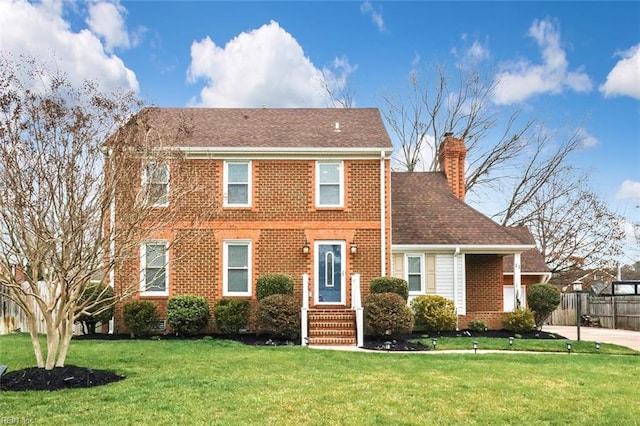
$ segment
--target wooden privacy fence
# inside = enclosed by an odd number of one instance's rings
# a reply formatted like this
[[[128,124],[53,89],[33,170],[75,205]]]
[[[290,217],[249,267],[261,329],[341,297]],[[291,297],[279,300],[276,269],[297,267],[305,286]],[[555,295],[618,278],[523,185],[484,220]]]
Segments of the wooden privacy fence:
[[[28,332],[28,324],[25,316],[21,308],[12,300],[7,295],[7,290],[0,287],[0,334],[7,334],[15,331]],[[37,322],[38,326],[38,333],[46,333],[46,328],[44,319],[40,314]],[[39,283],[41,294],[48,296],[48,292],[45,283]],[[36,309],[36,301],[32,299],[32,306]]]
[[[614,296],[595,296],[584,293],[563,293],[560,305],[558,307],[547,321],[551,325],[558,325],[575,326],[577,317],[577,301],[578,295],[581,299],[581,314],[590,316],[593,319],[598,319],[602,328],[623,329],[640,331],[640,295]]]

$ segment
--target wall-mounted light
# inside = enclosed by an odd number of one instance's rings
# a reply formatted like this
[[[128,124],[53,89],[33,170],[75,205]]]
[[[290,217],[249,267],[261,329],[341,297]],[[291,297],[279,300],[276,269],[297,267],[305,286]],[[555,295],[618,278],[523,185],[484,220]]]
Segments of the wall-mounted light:
[[[352,241],[350,245],[350,252],[353,256],[354,255],[357,253],[358,249],[358,247],[356,243]]]
[[[310,247],[308,242],[306,240],[302,248],[302,253],[305,254],[309,254],[310,250]]]

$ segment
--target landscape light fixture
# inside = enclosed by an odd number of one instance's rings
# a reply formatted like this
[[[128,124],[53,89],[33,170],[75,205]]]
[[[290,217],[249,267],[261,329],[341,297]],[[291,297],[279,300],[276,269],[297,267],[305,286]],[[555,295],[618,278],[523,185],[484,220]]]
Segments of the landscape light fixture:
[[[568,341],[566,345],[568,353],[570,354],[572,349],[572,344],[569,342]]]
[[[305,239],[305,242],[302,248],[302,253],[305,254],[309,254],[310,250],[310,248],[309,244]]]
[[[437,349],[436,348],[437,343],[438,339],[434,337],[432,340],[433,350]]]
[[[595,347],[597,351],[599,351],[601,346],[600,342],[595,342]]]
[[[477,353],[478,346],[478,342],[477,341],[473,341],[473,345],[474,353]]]
[[[512,345],[513,347],[514,337],[511,336],[507,339],[509,340],[509,344],[510,348]]]
[[[384,342],[385,348],[388,352],[391,348],[391,343],[390,341],[386,341]]]

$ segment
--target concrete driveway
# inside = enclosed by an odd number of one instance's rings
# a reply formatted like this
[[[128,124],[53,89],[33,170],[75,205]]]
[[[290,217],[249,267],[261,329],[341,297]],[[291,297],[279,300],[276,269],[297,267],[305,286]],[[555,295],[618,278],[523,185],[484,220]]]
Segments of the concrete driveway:
[[[636,331],[589,327],[581,326],[581,340],[614,344],[628,347],[640,351],[640,332]],[[553,326],[547,325],[543,327],[543,331],[559,334],[571,340],[576,340],[577,336],[577,326]]]

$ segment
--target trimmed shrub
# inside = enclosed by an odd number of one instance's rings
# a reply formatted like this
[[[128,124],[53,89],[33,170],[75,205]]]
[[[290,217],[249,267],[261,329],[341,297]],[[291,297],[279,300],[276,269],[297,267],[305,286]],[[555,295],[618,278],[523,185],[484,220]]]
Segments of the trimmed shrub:
[[[222,333],[229,334],[236,334],[240,332],[240,330],[247,328],[249,321],[250,303],[248,300],[236,299],[221,299],[215,304],[214,311],[214,315],[216,326]]]
[[[208,323],[210,316],[210,310],[208,301],[204,297],[192,295],[178,295],[169,299],[167,303],[167,321],[175,333],[182,335],[194,335],[204,328]]]
[[[486,322],[480,319],[473,319],[475,320],[470,321],[468,325],[468,328],[473,331],[481,332],[482,331],[486,331],[488,327]]]
[[[527,298],[528,307],[533,311],[535,323],[536,327],[541,328],[546,320],[561,302],[561,294],[558,288],[550,284],[535,284],[528,287]]]
[[[367,335],[380,336],[390,336],[406,334],[410,333],[413,329],[414,319],[413,315],[402,296],[395,293],[388,292],[386,293],[372,294],[367,297],[364,303],[365,331]]]
[[[255,313],[255,323],[258,333],[271,335],[278,338],[291,339],[295,339],[300,334],[300,307],[293,297],[293,296],[281,294],[276,294],[265,297],[258,302]]]
[[[454,302],[439,295],[421,295],[412,300],[411,307],[414,313],[416,320],[416,327],[422,330],[432,332],[452,331],[456,329],[456,324],[457,320]]]
[[[88,283],[85,288],[80,298],[79,306],[83,305],[88,302],[89,309],[85,309],[86,313],[81,314],[76,321],[83,325],[83,331],[85,330],[90,334],[96,333],[96,323],[107,323],[114,316],[115,293],[114,289],[108,285],[103,283]]]
[[[133,336],[141,336],[149,334],[158,320],[158,314],[156,305],[153,302],[144,300],[133,300],[128,302],[124,306],[124,311],[123,315],[125,324]]]
[[[525,333],[533,330],[535,327],[534,314],[528,309],[519,308],[512,312],[508,312],[503,314],[502,322],[504,329],[517,333]]]
[[[370,285],[370,293],[374,294],[389,293],[394,293],[399,295],[405,300],[405,304],[408,299],[409,290],[407,281],[403,279],[399,278],[391,277],[376,277],[371,280]]]
[[[256,296],[257,300],[261,300],[269,296],[277,294],[286,295],[293,295],[293,290],[294,284],[293,279],[290,275],[273,273],[275,274],[265,274],[258,278],[256,284]]]

